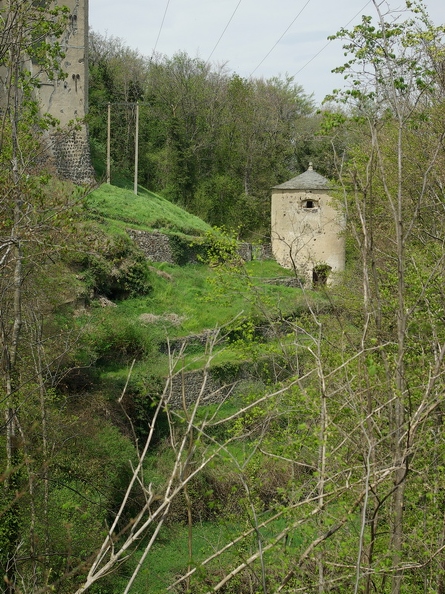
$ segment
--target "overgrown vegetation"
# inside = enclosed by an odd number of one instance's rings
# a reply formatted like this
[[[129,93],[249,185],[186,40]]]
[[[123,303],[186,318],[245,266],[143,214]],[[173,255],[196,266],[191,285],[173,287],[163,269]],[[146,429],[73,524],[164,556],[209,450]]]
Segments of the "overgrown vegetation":
[[[313,137],[320,127],[321,116],[314,114],[315,107],[310,95],[290,77],[275,77],[268,80],[245,79],[180,52],[171,57],[156,55],[148,58],[129,48],[120,39],[104,37],[93,32],[90,37],[90,111],[89,120],[94,159],[97,170],[103,173],[105,165],[107,129],[106,122],[107,103],[111,103],[111,140],[112,180],[134,171],[134,130],[136,102],[139,102],[139,181],[144,186],[197,215],[210,224],[234,230],[243,237],[266,238],[269,234],[269,188],[294,176],[296,170],[305,170],[311,160],[321,173],[329,175],[333,172],[329,138]],[[339,136],[335,144],[342,145]]]
[[[312,149],[298,141],[298,125],[311,105],[291,81],[242,81],[182,55],[145,64],[115,41],[94,37],[92,119],[93,145],[101,156],[104,123],[98,108],[101,101],[147,99],[156,115],[145,120],[156,131],[145,137],[146,170],[142,173],[165,198],[142,189],[137,197],[124,187],[102,186],[89,196],[41,171],[39,134],[50,122],[38,120],[30,81],[21,70],[29,51],[38,50],[39,63],[57,71],[60,47],[35,41],[64,26],[64,12],[26,2],[32,21],[19,2],[13,14],[2,6],[0,61],[8,73],[11,100],[1,128],[0,318],[2,430],[1,434],[0,560],[5,594],[70,593],[243,592],[335,592],[413,594],[445,591],[444,456],[444,178],[444,28],[431,25],[421,4],[411,3],[407,20],[374,2],[378,22],[366,17],[353,30],[339,32],[351,57],[339,70],[352,85],[332,95],[342,108],[323,115],[324,134],[332,138],[333,155],[324,162],[342,189],[347,218],[348,268],[336,286],[312,289],[273,284],[293,277],[271,261],[243,262],[237,248],[238,236],[262,230],[266,190]],[[128,229],[167,232],[175,246],[175,264],[149,262],[128,236]],[[186,213],[164,196],[232,230],[228,234]],[[130,159],[130,136],[118,158],[124,171]],[[265,130],[275,132],[276,145],[265,144]],[[275,129],[267,128],[268,114],[279,114]],[[24,46],[17,45],[12,31],[20,31]],[[271,97],[283,111],[269,111]],[[165,97],[177,100],[171,114]],[[5,25],[17,13],[16,29]],[[196,261],[181,266],[193,252]]]

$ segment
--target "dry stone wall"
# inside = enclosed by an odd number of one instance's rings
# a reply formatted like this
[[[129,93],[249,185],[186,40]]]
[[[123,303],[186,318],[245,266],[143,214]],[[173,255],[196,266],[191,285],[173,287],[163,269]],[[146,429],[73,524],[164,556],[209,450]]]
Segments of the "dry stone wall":
[[[219,375],[217,369],[209,372],[206,377],[203,370],[187,372],[178,375],[173,378],[168,403],[171,408],[176,409],[183,407],[183,398],[187,407],[193,405],[199,398],[202,405],[219,404],[232,394],[241,380],[253,379],[247,368],[248,367],[241,367],[234,369],[223,377]]]
[[[183,405],[183,397],[187,407],[193,405],[200,397],[203,390],[203,395],[200,402],[202,405],[217,404],[223,402],[234,388],[235,383],[227,384],[223,384],[220,380],[207,376],[203,389],[204,372],[200,369],[199,371],[186,373],[182,376],[180,375],[173,378],[171,387],[170,396],[168,403],[172,409],[180,409]]]
[[[175,251],[171,238],[166,234],[156,231],[151,232],[147,231],[131,229],[127,229],[127,233],[141,250],[148,260],[155,262],[178,263],[185,263],[178,260],[182,260]],[[250,261],[254,259],[260,260],[272,258],[271,245],[267,244],[260,246],[254,246],[248,243],[239,243],[239,255],[246,261]],[[187,262],[196,262],[196,250],[190,250],[187,258]]]
[[[163,233],[157,232],[149,232],[138,230],[134,230],[128,229],[127,231],[132,240],[134,241],[141,250],[147,259],[153,262],[158,262],[175,263],[174,254],[171,246],[169,237]]]
[[[203,370],[185,372],[174,377],[171,384],[168,400],[168,405],[173,409],[183,408],[183,398],[187,407],[191,406],[199,400],[201,405],[221,404],[229,397],[237,392],[244,383],[265,385],[272,375],[276,381],[284,381],[291,372],[283,365],[276,367],[273,361],[264,359],[258,367],[249,363],[237,365],[229,365],[213,368],[208,371],[206,376]],[[204,378],[205,382],[203,387]]]

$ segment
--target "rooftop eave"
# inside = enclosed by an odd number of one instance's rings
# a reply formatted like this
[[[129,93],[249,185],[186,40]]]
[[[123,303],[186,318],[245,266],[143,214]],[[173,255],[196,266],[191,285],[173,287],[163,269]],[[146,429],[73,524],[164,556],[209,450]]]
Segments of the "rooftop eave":
[[[333,184],[326,178],[314,171],[310,163],[309,169],[305,172],[279,185],[273,187],[272,190],[307,190],[305,191],[314,190],[323,190],[328,191],[334,189]]]

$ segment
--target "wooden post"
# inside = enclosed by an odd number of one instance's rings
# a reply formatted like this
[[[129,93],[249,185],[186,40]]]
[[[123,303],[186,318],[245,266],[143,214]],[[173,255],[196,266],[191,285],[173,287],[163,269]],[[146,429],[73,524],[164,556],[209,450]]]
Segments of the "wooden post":
[[[108,108],[107,131],[107,161],[106,170],[107,180],[107,184],[111,184],[111,155],[110,157],[111,151],[111,144],[110,140],[111,132],[111,105],[112,104],[108,103]]]
[[[134,177],[134,194],[137,195],[138,193],[137,184],[138,186],[138,140],[139,118],[139,103],[136,103],[136,112],[135,135],[135,154]]]

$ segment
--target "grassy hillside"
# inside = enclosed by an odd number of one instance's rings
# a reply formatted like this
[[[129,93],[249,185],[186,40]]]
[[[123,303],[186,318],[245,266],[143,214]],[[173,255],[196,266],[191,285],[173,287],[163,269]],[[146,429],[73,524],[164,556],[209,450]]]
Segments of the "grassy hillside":
[[[188,344],[175,364],[184,372],[200,370],[209,363],[209,347],[205,338],[219,328],[219,339],[213,348],[210,374],[230,384],[239,370],[247,372],[224,403],[202,406],[196,416],[196,424],[230,416],[275,387],[278,378],[287,378],[305,358],[296,354],[307,339],[295,329],[310,324],[310,307],[320,311],[329,307],[324,294],[276,283],[294,278],[292,272],[283,269],[271,260],[245,262],[238,256],[233,239],[211,229],[204,222],[156,195],[142,190],[137,197],[130,190],[103,185],[86,198],[85,248],[75,263],[77,283],[85,283],[86,307],[73,309],[76,323],[82,332],[76,369],[64,379],[65,390],[70,396],[70,412],[81,419],[90,419],[85,427],[104,426],[108,431],[92,449],[91,459],[96,457],[102,465],[129,458],[113,432],[123,440],[128,449],[144,442],[152,422],[155,406],[165,384],[172,361],[169,351],[177,356],[183,343]],[[193,547],[196,560],[204,559],[212,548],[228,542],[239,531],[238,516],[245,515],[246,503],[239,468],[243,467],[243,480],[253,481],[252,495],[271,522],[265,533],[270,537],[284,526],[282,519],[274,519],[268,510],[283,503],[289,475],[285,462],[270,464],[270,460],[255,447],[256,425],[268,419],[281,436],[280,420],[274,421],[275,414],[287,415],[288,403],[271,400],[270,404],[255,406],[250,413],[223,425],[210,426],[201,443],[206,457],[221,439],[229,444],[190,485],[189,492],[179,492],[169,510],[166,524],[131,591],[137,594],[163,592],[175,576],[186,572],[190,553],[190,517],[193,517]],[[175,264],[147,262],[126,234],[128,227],[182,235],[184,243],[205,240],[209,245],[198,261],[181,266]],[[168,407],[161,414],[143,470],[155,493],[162,493],[171,475],[175,440],[180,440],[185,420],[176,409],[171,414]],[[140,557],[140,551],[136,551],[121,572],[101,581],[96,592],[107,594],[124,591],[129,572]],[[109,496],[115,506],[125,488],[126,475],[122,474]],[[138,513],[141,495],[136,487],[126,520]],[[244,552],[235,550],[224,556],[224,563],[234,564]],[[287,544],[292,552],[302,539],[295,539]],[[219,567],[211,564],[210,576],[218,576]],[[192,516],[185,513],[188,505]]]
[[[86,203],[90,213],[110,223],[117,230],[122,230],[130,226],[135,229],[148,230],[159,230],[167,233],[173,231],[179,232],[189,235],[201,235],[210,229],[209,225],[197,217],[189,213],[165,199],[139,186],[137,196],[130,189],[122,188],[107,184],[103,184],[89,195]]]
[[[83,322],[91,327],[91,344],[100,378],[100,390],[113,397],[125,384],[129,364],[134,360],[132,389],[145,391],[155,376],[161,378],[167,373],[169,364],[166,344],[179,342],[192,335],[199,336],[207,331],[222,328],[221,335],[226,337],[216,348],[213,366],[248,361],[252,354],[245,349],[246,340],[255,343],[256,356],[267,356],[274,349],[273,341],[264,339],[254,328],[274,320],[283,319],[307,306],[308,297],[321,303],[322,297],[315,293],[309,296],[300,289],[274,284],[275,279],[293,278],[293,273],[280,267],[273,260],[244,262],[238,259],[209,264],[204,258],[199,262],[182,266],[164,263],[149,263],[149,291],[111,300],[110,307],[101,307],[99,299],[84,315]],[[87,198],[88,213],[105,232],[105,237],[125,235],[125,228],[131,228],[184,234],[190,243],[206,233],[212,243],[211,259],[219,248],[219,241],[223,244],[222,253],[229,245],[230,251],[233,241],[216,232],[212,234],[209,226],[201,220],[153,193],[141,189],[137,197],[131,190],[104,184]],[[188,370],[200,368],[205,362],[205,343],[198,347],[195,343],[186,349],[183,363]],[[114,260],[110,275],[118,266]]]

